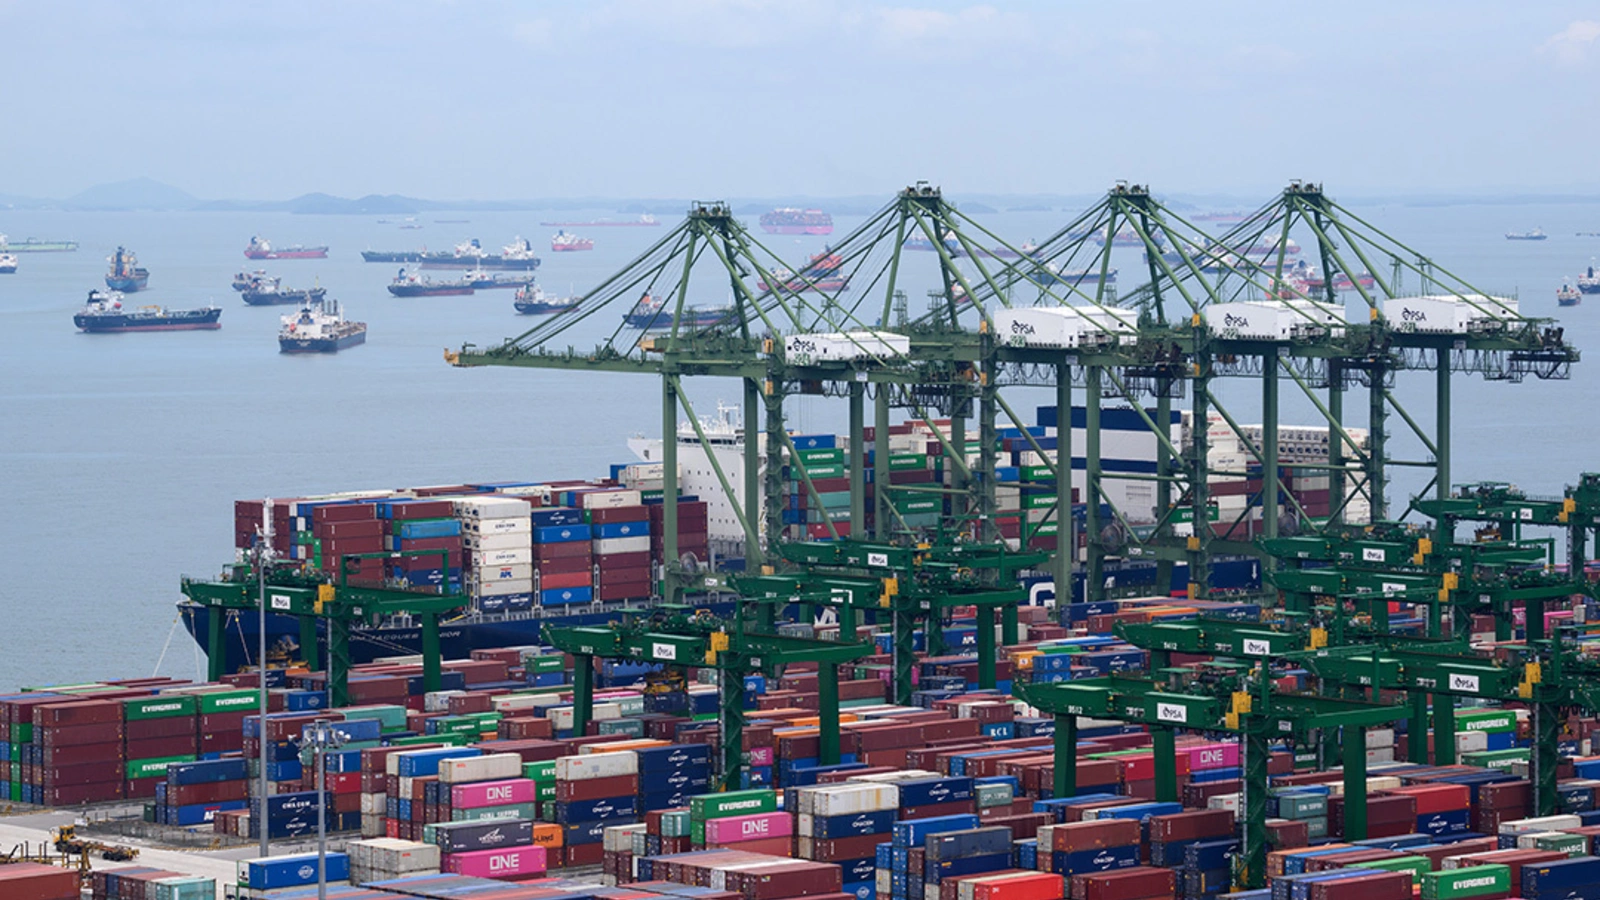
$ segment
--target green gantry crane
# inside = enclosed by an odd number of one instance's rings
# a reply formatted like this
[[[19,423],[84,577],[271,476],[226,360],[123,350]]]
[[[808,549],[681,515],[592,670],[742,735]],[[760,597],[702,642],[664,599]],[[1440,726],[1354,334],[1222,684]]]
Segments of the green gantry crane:
[[[317,668],[318,619],[326,619],[328,689],[330,706],[348,706],[348,682],[351,663],[349,648],[351,626],[360,623],[377,624],[391,615],[408,614],[420,619],[425,691],[441,690],[440,618],[467,606],[468,598],[459,592],[432,593],[375,586],[349,584],[343,561],[363,559],[439,555],[440,550],[344,555],[337,584],[324,577],[292,572],[269,573],[264,592],[269,613],[296,617],[299,621],[300,639],[310,667]],[[208,678],[213,681],[222,678],[225,657],[225,611],[259,611],[262,588],[247,566],[233,566],[220,581],[182,580],[180,590],[191,602],[211,609],[207,638]]]
[[[689,614],[670,608],[647,617],[596,627],[546,627],[543,635],[552,645],[575,657],[574,684],[574,732],[583,734],[593,712],[593,662],[596,657],[661,663],[665,665],[716,669],[720,674],[720,710],[723,790],[738,790],[743,763],[741,742],[745,716],[743,706],[743,679],[747,675],[789,663],[814,662],[818,664],[819,726],[819,760],[825,765],[840,761],[838,666],[872,654],[875,650],[866,643],[815,640],[746,630],[741,615],[729,621],[702,611]]]

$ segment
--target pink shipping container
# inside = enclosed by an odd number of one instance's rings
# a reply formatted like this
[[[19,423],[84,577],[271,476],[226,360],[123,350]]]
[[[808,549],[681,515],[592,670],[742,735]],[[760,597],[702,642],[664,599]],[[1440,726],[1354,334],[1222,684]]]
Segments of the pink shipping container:
[[[526,779],[509,779],[497,781],[483,782],[451,786],[451,806],[456,809],[468,809],[536,802],[537,796],[537,787],[534,782]]]
[[[774,764],[775,752],[772,746],[750,748],[747,752],[748,764],[752,766],[770,766]]]
[[[787,813],[776,812],[706,820],[705,826],[707,843],[731,843],[772,838],[783,838],[793,834],[793,818]]]
[[[546,847],[532,846],[451,854],[443,856],[442,869],[446,872],[463,875],[491,878],[525,878],[542,874],[547,870]]]
[[[1191,771],[1198,771],[1223,768],[1232,768],[1240,765],[1240,755],[1238,743],[1217,743],[1188,748]]]

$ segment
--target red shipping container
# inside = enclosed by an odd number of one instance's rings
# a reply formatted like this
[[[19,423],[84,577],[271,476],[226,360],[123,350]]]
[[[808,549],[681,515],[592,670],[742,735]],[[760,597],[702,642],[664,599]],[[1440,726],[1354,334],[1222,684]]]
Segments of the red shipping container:
[[[375,519],[377,514],[376,504],[371,501],[361,503],[335,503],[319,505],[312,508],[311,516],[313,523],[324,523],[369,520]]]
[[[84,700],[69,702],[56,702],[37,706],[32,709],[32,723],[37,727],[82,726],[106,723],[119,723],[123,720],[121,703],[105,700]]]
[[[178,736],[197,736],[196,718],[192,716],[129,721],[124,723],[125,740],[132,742]]]
[[[618,600],[640,598],[651,596],[653,590],[651,581],[645,581],[614,584],[607,584],[599,589],[597,599],[608,602]]]
[[[122,791],[123,783],[120,779],[111,781],[69,786],[44,786],[43,791],[45,805],[62,806],[123,799]]]
[[[593,509],[589,511],[588,517],[591,524],[606,524],[630,522],[643,522],[651,520],[649,507],[641,506],[631,506]]]
[[[535,590],[550,590],[585,587],[590,586],[593,580],[593,576],[589,567],[585,566],[569,572],[552,572],[542,569],[535,573],[534,582]]]
[[[245,780],[193,785],[167,786],[167,804],[174,806],[182,806],[219,803],[227,801],[245,799],[249,796],[250,782]]]
[[[198,739],[194,734],[137,741],[129,741],[125,743],[123,758],[130,760],[140,760],[194,754],[198,745]]]
[[[17,863],[0,867],[0,895],[10,900],[78,900],[81,892],[79,876],[77,870],[33,863]]]
[[[639,775],[623,775],[619,776],[573,781],[556,780],[555,784],[556,790],[556,800],[564,802],[597,800],[607,798],[627,797],[639,793]]]
[[[95,763],[120,761],[124,759],[122,746],[116,742],[62,746],[43,747],[43,765],[48,768],[63,768]]]
[[[1141,825],[1139,821],[1130,819],[1110,819],[1074,822],[1060,825],[1051,830],[1051,851],[1070,852],[1111,847],[1137,845],[1141,838]]]
[[[122,722],[118,721],[98,724],[66,727],[53,727],[35,731],[35,742],[47,747],[103,743],[111,743],[120,744],[124,738]]]
[[[1058,900],[1065,895],[1065,881],[1062,876],[1048,873],[1039,873],[1035,875],[1012,877],[990,881],[976,881],[973,885],[973,900]]]
[[[1175,873],[1171,869],[1148,867],[1136,867],[1117,871],[1073,876],[1070,882],[1072,900],[1145,900],[1149,898],[1172,898],[1175,894],[1176,886]]]
[[[1420,784],[1390,790],[1385,793],[1392,795],[1408,795],[1416,798],[1416,815],[1420,816],[1455,810],[1467,809],[1470,804],[1470,790],[1466,785],[1454,784]]]
[[[1376,872],[1369,876],[1361,876],[1325,882],[1312,882],[1310,890],[1310,900],[1410,900],[1413,896],[1412,873],[1405,871],[1393,872]]]

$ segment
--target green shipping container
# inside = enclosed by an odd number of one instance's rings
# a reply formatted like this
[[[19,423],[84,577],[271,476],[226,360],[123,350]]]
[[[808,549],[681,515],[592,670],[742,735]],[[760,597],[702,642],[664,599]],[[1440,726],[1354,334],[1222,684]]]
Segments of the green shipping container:
[[[209,693],[197,695],[200,714],[239,712],[259,712],[259,693],[254,690],[238,690]]]
[[[1456,712],[1456,729],[1458,733],[1466,731],[1501,732],[1514,731],[1516,727],[1516,714],[1508,710],[1486,710],[1465,710]]]
[[[709,819],[758,814],[777,811],[777,793],[772,790],[758,789],[701,795],[690,798],[690,815],[695,820],[702,821]]]
[[[370,705],[372,706],[351,707],[341,710],[347,720],[360,720],[377,719],[383,732],[406,730],[407,722],[407,711],[405,707],[396,705]]]
[[[522,659],[524,669],[529,672],[545,673],[565,671],[566,667],[564,657],[560,655],[553,655],[541,656],[525,655]]]
[[[1463,764],[1488,769],[1510,769],[1516,762],[1527,762],[1529,758],[1529,750],[1524,747],[1504,750],[1492,751],[1482,751],[1463,754],[1460,759]]]
[[[890,472],[920,470],[928,467],[928,457],[922,454],[889,454],[889,468]]]
[[[1053,482],[1057,479],[1055,472],[1051,467],[1043,465],[1027,466],[1021,468],[1021,477],[1023,481],[1032,483],[1047,482]]]
[[[196,695],[167,695],[137,698],[123,701],[123,712],[125,721],[133,721],[192,716],[197,713],[198,705]]]
[[[17,745],[28,744],[32,743],[33,731],[34,726],[30,723],[18,723],[12,725],[10,733],[12,742]]]
[[[1421,900],[1451,900],[1502,895],[1510,890],[1510,868],[1504,865],[1483,865],[1466,868],[1425,873],[1421,878]]]
[[[605,720],[597,722],[597,730],[599,735],[615,735],[639,738],[644,737],[644,724],[640,719],[625,719]]]
[[[1041,509],[1056,506],[1058,494],[1053,493],[1027,493],[1022,498],[1023,509]]]
[[[899,498],[893,499],[893,508],[904,514],[930,514],[937,515],[943,512],[943,499],[939,497],[912,497]]]
[[[830,478],[841,478],[846,476],[847,470],[845,466],[840,464],[821,464],[817,465],[808,465],[803,468],[811,480]],[[798,484],[803,486],[803,481],[796,472],[792,479]]]
[[[1356,863],[1351,867],[1372,869],[1386,871],[1409,871],[1412,875],[1413,885],[1419,883],[1422,876],[1432,871],[1430,862],[1428,858],[1419,856],[1404,856],[1396,858],[1372,862]]]
[[[126,776],[128,780],[136,780],[148,778],[164,777],[168,766],[173,763],[196,761],[196,756],[191,754],[159,758],[136,760],[130,760],[125,765]]]
[[[690,812],[686,810],[673,810],[662,814],[661,821],[662,837],[683,837],[691,835],[692,827],[692,818]]]
[[[523,777],[538,783],[553,783],[556,779],[556,765],[554,760],[525,763],[523,767]]]
[[[1577,835],[1558,832],[1551,832],[1532,836],[1534,849],[1545,851],[1561,852],[1575,858],[1588,855],[1588,846],[1589,838],[1584,835]]]
[[[825,448],[821,449],[802,449],[797,452],[801,462],[809,471],[817,465],[840,464],[845,463],[845,453],[844,449]]]

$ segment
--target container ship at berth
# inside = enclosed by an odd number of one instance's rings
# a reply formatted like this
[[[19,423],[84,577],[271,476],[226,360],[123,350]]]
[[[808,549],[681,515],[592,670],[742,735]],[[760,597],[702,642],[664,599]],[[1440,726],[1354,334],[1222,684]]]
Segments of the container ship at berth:
[[[327,258],[327,246],[307,247],[299,245],[278,249],[274,249],[267,240],[253,235],[244,252],[247,258],[255,260],[316,259]]]
[[[806,235],[827,235],[832,233],[834,228],[831,215],[819,209],[779,208],[762,215],[758,222],[765,232],[775,234]]]
[[[279,334],[280,353],[332,353],[366,342],[367,323],[347,320],[338,302],[330,299],[306,304],[297,314],[282,316]]]
[[[637,461],[612,465],[607,476],[584,481],[523,481],[458,484],[277,499],[271,511],[274,550],[309,576],[336,576],[346,555],[435,551],[445,554],[349,560],[348,579],[412,589],[464,588],[466,609],[440,629],[445,656],[466,656],[471,650],[538,643],[540,624],[598,624],[653,604],[664,555],[661,440],[638,438],[628,444]],[[692,426],[683,423],[677,434],[680,476],[678,558],[716,571],[742,568],[743,541],[733,499],[720,493],[717,465],[733,484],[743,485],[742,430],[725,409],[700,423],[711,449],[700,446]],[[1013,546],[1053,551],[1057,535],[1048,508],[1059,494],[1044,463],[1056,449],[1056,409],[1042,406],[1030,431],[1039,452],[1015,429],[1002,431],[998,521],[1001,534]],[[848,493],[847,441],[836,435],[795,435],[802,460],[788,462],[780,476],[786,503],[781,540],[826,540],[829,520],[843,537],[855,526],[831,503]],[[1129,514],[1134,528],[1154,521],[1153,494],[1143,476],[1156,468],[1156,439],[1133,409],[1107,409],[1101,416],[1108,446],[1136,448],[1104,461],[1108,498]],[[1326,429],[1284,427],[1283,465],[1292,470],[1292,491],[1307,515],[1328,515],[1328,476],[1310,467],[1326,462]],[[940,486],[951,476],[929,425],[914,420],[890,428],[891,478],[895,484]],[[1259,495],[1260,481],[1220,478],[1210,487],[1218,508],[1211,525],[1220,536],[1246,541],[1260,534],[1260,522],[1246,515],[1251,489]],[[360,661],[419,651],[421,623],[399,617],[352,631],[351,658]],[[1112,561],[1105,575],[1117,591],[1164,594],[1187,583],[1186,567],[1175,565],[1171,583],[1158,586],[1155,562]],[[1222,591],[1260,588],[1259,563],[1252,558],[1221,558],[1212,561],[1212,583]],[[246,499],[235,503],[233,540],[242,562],[263,528],[264,502]],[[920,496],[897,503],[897,517],[910,527],[935,527],[945,512],[945,498]],[[229,670],[244,662],[244,647],[256,647],[256,617],[230,615],[225,622]],[[1219,439],[1212,442],[1213,467],[1244,468],[1245,446]],[[186,601],[181,604],[186,627],[204,644],[213,610]],[[269,621],[269,642],[291,649],[299,646],[298,624],[288,616]],[[1054,583],[1037,572],[1022,577],[1034,605],[1055,603]],[[798,466],[802,464],[827,506],[816,510],[806,503]],[[1087,509],[1075,501],[1071,507],[1081,559]],[[1357,496],[1345,507],[1348,521],[1362,521],[1368,511]],[[1073,410],[1074,447],[1083,447],[1084,410]],[[1173,413],[1174,433],[1193,427],[1184,413]],[[1082,493],[1084,469],[1077,468],[1071,496]],[[1259,443],[1260,426],[1243,426],[1247,437]],[[482,521],[491,506],[496,523],[491,530]],[[1082,597],[1081,574],[1073,583],[1073,596]],[[1365,434],[1352,428],[1352,438],[1365,444]]]
[[[111,333],[153,331],[213,330],[220,327],[220,308],[215,306],[192,310],[171,310],[157,306],[124,308],[122,293],[93,290],[89,292],[86,304],[74,317],[74,324],[83,331],[89,333]]]

